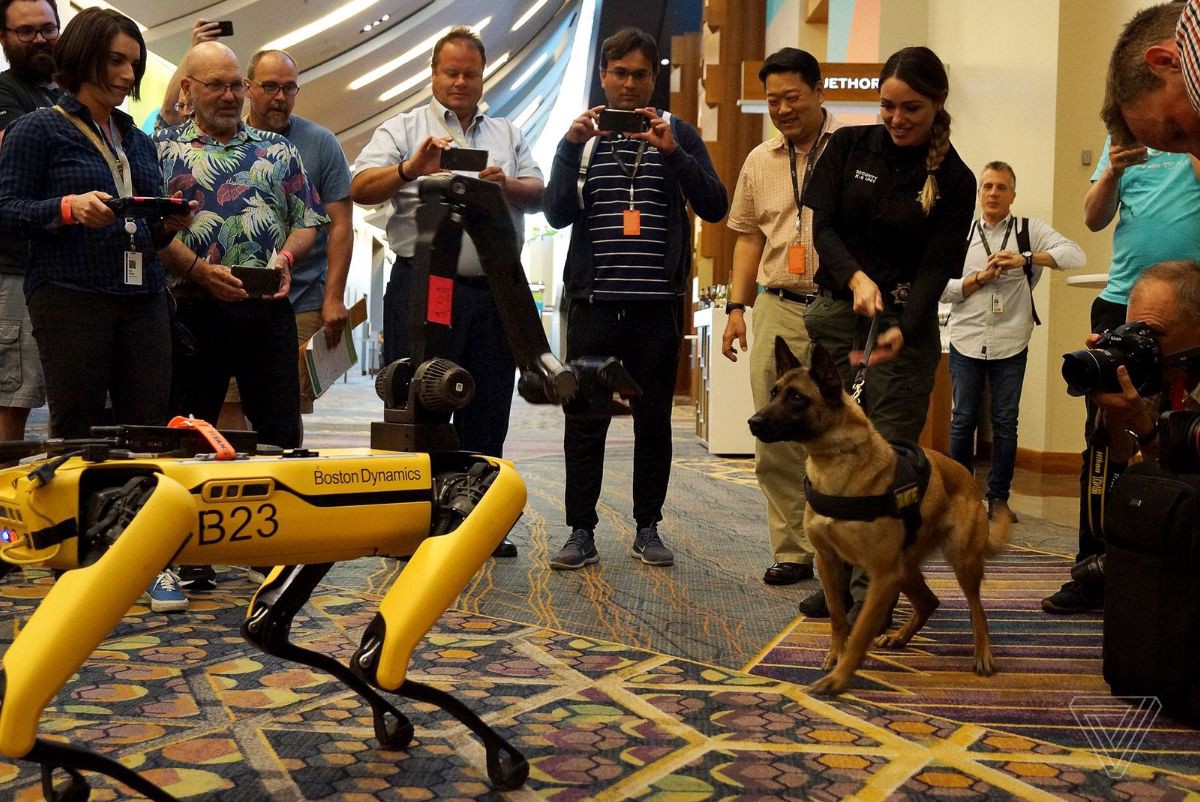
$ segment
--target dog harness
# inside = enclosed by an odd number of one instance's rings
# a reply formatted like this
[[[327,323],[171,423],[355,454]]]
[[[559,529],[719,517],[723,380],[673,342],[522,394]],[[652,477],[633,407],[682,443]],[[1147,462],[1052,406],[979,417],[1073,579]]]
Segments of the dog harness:
[[[822,494],[813,488],[807,476],[803,479],[807,502],[817,513],[837,520],[872,521],[880,517],[893,517],[902,519],[905,526],[904,549],[908,548],[914,543],[921,524],[920,503],[926,492],[931,474],[931,466],[923,448],[909,441],[899,440],[889,442],[898,457],[892,484],[887,493],[871,496],[838,496]]]

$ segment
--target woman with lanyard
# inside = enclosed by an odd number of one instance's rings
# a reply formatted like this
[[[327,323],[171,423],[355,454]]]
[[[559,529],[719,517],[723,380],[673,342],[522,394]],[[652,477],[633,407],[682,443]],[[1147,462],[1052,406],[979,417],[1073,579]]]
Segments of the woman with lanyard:
[[[938,299],[947,281],[961,271],[974,208],[975,178],[950,143],[950,117],[945,108],[949,84],[942,61],[927,47],[909,47],[894,53],[886,62],[880,76],[881,125],[844,127],[835,132],[816,167],[804,204],[813,209],[814,240],[821,262],[814,278],[821,294],[804,315],[811,339],[831,352],[848,389],[854,384],[857,365],[852,364],[852,351],[869,350],[869,370],[860,371],[860,404],[884,438],[917,441],[924,425],[941,349],[937,312]],[[856,568],[850,621],[856,616],[867,586]],[[824,607],[823,593],[821,599],[801,602],[818,615]]]
[[[89,8],[76,15],[65,27],[56,45],[57,84],[65,90],[58,106],[27,113],[7,132],[0,154],[0,222],[30,239],[30,260],[25,280],[25,293],[46,381],[52,435],[61,438],[88,437],[92,426],[106,424],[166,424],[171,382],[171,340],[164,270],[155,250],[188,224],[189,214],[152,226],[143,219],[117,218],[106,202],[117,196],[160,196],[163,182],[153,144],[118,107],[128,96],[137,97],[146,61],[146,46],[135,22],[112,10]],[[186,608],[186,599],[179,593],[174,607],[155,607],[159,610]],[[112,402],[112,421],[106,415],[106,396]]]

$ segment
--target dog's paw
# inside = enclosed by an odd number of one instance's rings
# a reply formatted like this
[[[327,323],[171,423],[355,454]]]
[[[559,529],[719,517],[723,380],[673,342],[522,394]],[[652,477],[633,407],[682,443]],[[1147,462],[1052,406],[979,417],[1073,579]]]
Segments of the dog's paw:
[[[898,632],[885,633],[875,638],[874,645],[880,648],[891,649],[901,649],[908,645],[908,640],[901,637]]]
[[[822,670],[829,672],[835,667],[838,661],[839,657],[837,652],[830,651],[827,655],[821,666]]]
[[[975,674],[982,676],[992,676],[997,670],[993,656],[990,651],[980,655],[976,655],[974,665]]]
[[[848,685],[848,681],[836,677],[833,673],[829,673],[814,683],[808,688],[808,692],[812,695],[837,695],[843,692]]]

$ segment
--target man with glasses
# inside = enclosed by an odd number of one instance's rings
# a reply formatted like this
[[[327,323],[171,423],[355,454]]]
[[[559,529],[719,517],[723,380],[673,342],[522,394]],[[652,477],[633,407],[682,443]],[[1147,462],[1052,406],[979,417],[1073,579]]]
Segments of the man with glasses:
[[[42,406],[46,401],[44,380],[23,293],[24,276],[29,256],[29,245],[25,239],[2,237],[0,241],[0,440],[22,440],[30,409]],[[55,0],[0,0],[0,13],[4,26],[1,44],[10,68],[0,74],[0,137],[21,116],[36,109],[53,105],[60,93],[53,81],[55,66],[52,49],[59,35],[59,21]]]
[[[192,121],[154,134],[168,194],[182,191],[184,199],[198,201],[199,209],[190,228],[180,234],[163,254],[167,266],[184,280],[175,288],[179,318],[195,336],[198,352],[174,378],[176,411],[216,422],[231,378],[236,376],[244,409],[261,442],[294,449],[301,441],[298,380],[296,366],[296,323],[288,298],[291,268],[313,247],[317,228],[328,222],[294,145],[280,135],[245,125],[240,116],[248,85],[234,52],[219,42],[203,42],[188,52],[182,88],[195,106]],[[279,290],[273,294],[251,297],[229,267],[240,266],[279,270]],[[211,576],[194,580],[183,574],[185,589],[211,588]]]
[[[545,214],[549,223],[558,228],[573,225],[564,275],[565,295],[568,300],[567,353],[570,358],[617,356],[643,391],[633,410],[634,436],[633,511],[636,527],[631,552],[646,565],[671,566],[674,557],[658,533],[671,467],[671,410],[683,328],[684,296],[689,286],[693,234],[687,204],[703,219],[717,223],[728,210],[728,199],[698,131],[686,122],[649,106],[659,63],[657,44],[651,36],[636,28],[624,28],[603,42],[601,50],[601,83],[610,109],[637,111],[645,130],[624,135],[600,129],[602,105],[585,111],[573,121],[557,149],[548,186]],[[553,569],[576,569],[599,561],[594,539],[609,418],[586,418],[568,415],[564,426],[566,522],[572,531],[563,548],[549,561]]]
[[[488,151],[488,167],[473,176],[500,184],[510,209],[519,249],[523,243],[524,214],[540,209],[543,187],[542,175],[520,130],[504,119],[485,116],[479,107],[487,54],[481,39],[467,27],[454,27],[434,45],[431,62],[431,102],[383,122],[354,164],[351,196],[355,202],[371,205],[390,202],[392,211],[386,225],[389,243],[396,257],[384,295],[384,362],[411,356],[408,339],[413,263],[417,233],[415,211],[419,203],[418,188],[422,177],[440,171],[441,152],[454,146]],[[475,395],[470,404],[454,413],[453,422],[463,449],[500,457],[506,436],[515,381],[515,362],[504,336],[500,315],[483,274],[474,242],[464,236],[453,293],[451,314],[454,322],[440,354],[467,369],[475,380]],[[506,537],[494,552],[497,557],[516,557],[517,547]]]
[[[345,156],[334,134],[327,129],[293,113],[299,86],[299,70],[291,55],[281,50],[263,50],[251,56],[247,71],[249,111],[247,121],[254,128],[279,134],[289,140],[300,153],[307,175],[320,197],[330,221],[329,225],[318,230],[315,244],[306,256],[299,259],[293,269],[289,295],[296,321],[298,344],[303,345],[322,328],[326,344],[332,348],[340,341],[348,314],[344,301],[345,288],[353,249],[353,205],[349,196],[351,177]],[[306,371],[301,370],[301,413],[312,413],[315,398]]]

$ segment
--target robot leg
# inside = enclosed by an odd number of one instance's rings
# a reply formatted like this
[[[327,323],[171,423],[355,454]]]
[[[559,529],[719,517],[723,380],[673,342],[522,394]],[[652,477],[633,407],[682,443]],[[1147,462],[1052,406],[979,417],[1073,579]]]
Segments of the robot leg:
[[[48,800],[87,799],[87,784],[74,769],[84,769],[110,775],[158,802],[171,802],[174,798],[115,761],[89,751],[36,739],[38,720],[44,708],[85,661],[182,546],[196,520],[192,496],[177,482],[160,474],[131,480],[114,499],[123,510],[99,537],[94,561],[60,577],[2,658],[0,666],[0,754],[42,764],[44,789]],[[71,784],[62,792],[54,791],[51,773],[60,766],[71,775]]]
[[[437,705],[469,728],[482,740],[486,751],[488,776],[497,788],[505,790],[521,787],[528,775],[528,762],[517,750],[460,701],[443,691],[405,678],[414,647],[452,603],[520,517],[527,496],[524,483],[510,464],[502,462],[494,464],[483,479],[476,470],[470,472],[478,481],[462,482],[457,497],[444,500],[464,512],[466,516],[453,531],[428,538],[418,547],[381,604],[379,612],[364,634],[362,643],[351,660],[351,668],[376,687],[409,698]]]
[[[373,709],[376,738],[384,749],[402,749],[408,746],[413,736],[413,727],[407,718],[358,675],[329,656],[300,647],[290,642],[289,637],[293,618],[331,568],[331,563],[298,566],[286,566],[272,574],[252,599],[241,632],[246,640],[266,653],[329,673],[363,698]]]

